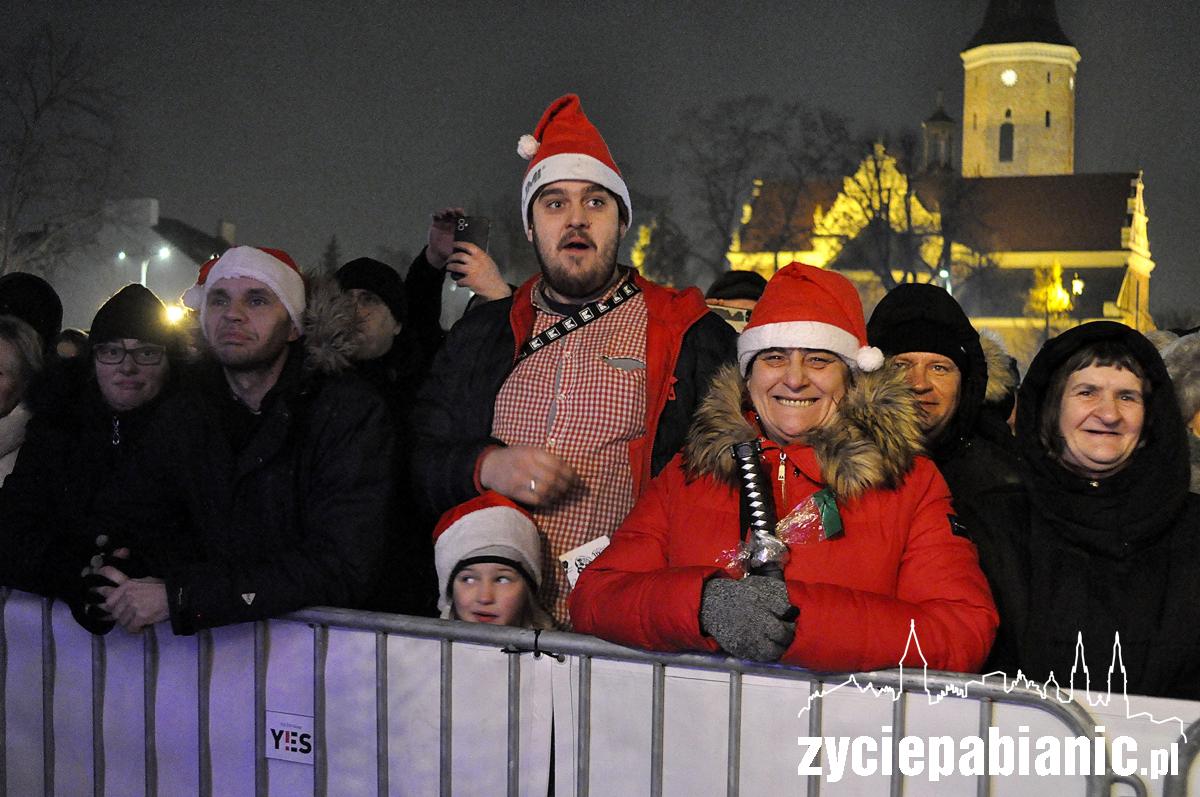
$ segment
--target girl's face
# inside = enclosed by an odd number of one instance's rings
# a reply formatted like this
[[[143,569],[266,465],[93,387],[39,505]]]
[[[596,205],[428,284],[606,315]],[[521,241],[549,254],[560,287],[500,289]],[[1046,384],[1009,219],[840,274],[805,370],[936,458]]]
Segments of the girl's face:
[[[451,594],[453,602],[454,616],[463,621],[515,626],[524,625],[528,616],[529,596],[526,582],[517,570],[505,564],[484,562],[473,564],[462,569],[454,577]]]

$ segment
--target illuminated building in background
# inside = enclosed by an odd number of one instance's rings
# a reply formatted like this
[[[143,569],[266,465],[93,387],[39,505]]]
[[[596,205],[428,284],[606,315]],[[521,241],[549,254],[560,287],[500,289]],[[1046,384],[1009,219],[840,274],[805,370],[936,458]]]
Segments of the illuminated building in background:
[[[961,129],[941,106],[922,124],[922,141],[915,154],[922,168],[906,176],[881,146],[865,156],[856,173],[839,180],[810,181],[799,190],[785,181],[757,180],[727,257],[733,269],[753,269],[767,277],[794,259],[842,271],[857,284],[868,313],[885,291],[880,262],[908,264],[883,268],[895,281],[935,281],[949,288],[978,326],[999,332],[1017,358],[1026,363],[1046,336],[1081,321],[1108,318],[1145,331],[1154,328],[1149,312],[1149,277],[1155,266],[1150,250],[1143,178],[1141,172],[1074,173],[1076,69],[1081,57],[1059,24],[1053,0],[989,0],[981,26],[961,53],[964,67],[964,99]],[[1069,308],[1045,310],[1032,295],[1046,289],[1045,274],[1056,266],[1071,279]],[[955,132],[960,132],[961,169],[955,169]],[[886,213],[870,214],[886,196]]]

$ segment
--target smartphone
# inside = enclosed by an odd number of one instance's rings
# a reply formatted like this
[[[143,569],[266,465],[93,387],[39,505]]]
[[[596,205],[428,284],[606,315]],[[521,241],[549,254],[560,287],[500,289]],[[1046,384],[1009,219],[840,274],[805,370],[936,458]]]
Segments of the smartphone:
[[[460,216],[455,219],[455,223],[453,240],[456,242],[463,241],[472,243],[485,251],[487,250],[490,231],[490,219],[482,216]],[[466,275],[459,272],[450,271],[450,276],[457,281]]]

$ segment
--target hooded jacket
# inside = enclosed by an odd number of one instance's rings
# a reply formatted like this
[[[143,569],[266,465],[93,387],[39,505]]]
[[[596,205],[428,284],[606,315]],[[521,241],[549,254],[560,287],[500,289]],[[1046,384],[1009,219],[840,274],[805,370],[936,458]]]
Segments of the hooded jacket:
[[[1200,699],[1200,533],[1200,503],[1190,493],[1186,433],[1166,371],[1152,344],[1138,332],[1114,322],[1092,322],[1075,328],[1048,342],[1033,361],[1020,390],[1017,423],[1018,442],[1030,480],[1032,512],[1027,529],[1014,528],[1012,544],[1026,564],[1020,581],[1001,583],[997,588],[1008,596],[1002,601],[1019,609],[1002,618],[1019,642],[1016,658],[1004,664],[1009,673],[1019,669],[1032,679],[1046,679],[1052,671],[1060,683],[1067,684],[1080,641],[1092,674],[1105,672],[1113,655],[1114,637],[1119,632],[1126,684],[1121,684],[1119,667],[1110,688],[1140,694]],[[1100,341],[1116,341],[1128,349],[1142,366],[1150,386],[1140,444],[1122,470],[1097,481],[1069,470],[1041,441],[1038,433],[1044,401],[1058,367],[1082,347]]]
[[[971,543],[954,534],[948,490],[931,462],[919,454],[919,415],[913,396],[900,375],[890,370],[858,375],[832,422],[810,434],[807,441],[783,447],[764,443],[766,472],[783,476],[772,480],[778,514],[782,520],[824,486],[832,489],[844,529],[842,535],[823,540],[812,524],[789,543],[790,557],[783,570],[791,602],[800,609],[794,640],[780,660],[818,670],[863,670],[897,666],[909,651],[908,666],[916,662],[915,646],[908,648],[911,625],[930,668],[976,671],[988,651],[998,619]],[[719,649],[715,641],[701,632],[699,617],[704,582],[733,571],[730,554],[739,547],[740,505],[730,445],[760,436],[743,382],[735,367],[719,371],[689,433],[687,447],[650,486],[603,553],[583,571],[569,602],[575,629],[623,644],[664,651]]]
[[[436,358],[412,416],[415,440],[412,468],[415,491],[426,515],[432,518],[480,493],[475,479],[481,454],[490,447],[503,444],[491,435],[496,397],[513,367],[521,345],[531,337],[536,314],[531,297],[541,275],[526,280],[513,297],[490,302],[467,313],[451,331]],[[682,446],[692,415],[717,367],[735,359],[736,335],[724,321],[709,312],[698,290],[675,291],[633,274],[647,307],[646,344],[646,435],[628,444],[633,493],[637,496]]]
[[[90,555],[90,518],[98,502],[112,494],[111,483],[131,457],[157,407],[178,387],[181,365],[173,362],[171,374],[158,397],[135,409],[117,413],[107,406],[91,372],[91,356],[58,362],[30,396],[35,415],[28,426],[27,440],[15,469],[0,491],[0,545],[6,553],[0,566],[0,584],[46,595],[58,593],[66,582],[73,582]],[[65,582],[60,570],[72,577]]]
[[[166,402],[154,418],[115,498],[102,506],[93,526],[121,544],[127,543],[149,574],[165,579],[172,629],[181,635],[204,628],[271,617],[309,605],[362,607],[376,586],[392,497],[391,460],[393,431],[383,399],[363,381],[345,371],[353,345],[353,315],[337,300],[311,290],[303,338],[291,346],[281,375],[264,400],[253,426],[244,426],[219,364],[209,363],[195,381]]]

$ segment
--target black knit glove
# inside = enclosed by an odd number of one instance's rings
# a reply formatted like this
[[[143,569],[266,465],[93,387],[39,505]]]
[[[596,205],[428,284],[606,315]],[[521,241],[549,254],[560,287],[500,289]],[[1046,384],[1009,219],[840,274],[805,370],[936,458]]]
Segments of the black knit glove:
[[[797,611],[789,602],[785,583],[777,579],[752,575],[743,579],[713,578],[706,582],[703,590],[700,617],[702,631],[715,639],[725,652],[738,658],[760,661],[777,661],[787,649],[794,636]]]

